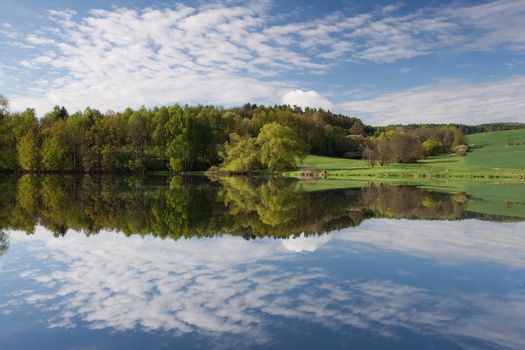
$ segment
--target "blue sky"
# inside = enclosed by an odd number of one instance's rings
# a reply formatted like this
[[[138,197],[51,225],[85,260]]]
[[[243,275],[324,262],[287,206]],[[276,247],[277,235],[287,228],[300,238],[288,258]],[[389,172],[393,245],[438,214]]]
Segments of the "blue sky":
[[[525,0],[364,2],[360,1],[225,1],[213,2],[130,1],[55,1],[1,0],[0,13],[0,92],[10,100],[12,110],[34,107],[40,116],[56,104],[65,105],[71,112],[89,106],[103,110],[180,103],[202,103],[226,106],[240,105],[246,102],[272,104],[284,103],[327,108],[333,111],[357,116],[372,124],[419,122],[454,122],[477,123],[493,121],[525,121]]]

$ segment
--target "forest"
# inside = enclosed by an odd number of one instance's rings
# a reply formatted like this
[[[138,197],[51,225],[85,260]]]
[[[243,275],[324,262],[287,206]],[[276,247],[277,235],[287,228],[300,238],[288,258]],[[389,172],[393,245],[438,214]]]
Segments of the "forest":
[[[494,122],[490,123],[486,123],[475,125],[459,124],[457,123],[439,124],[432,123],[428,124],[420,124],[392,125],[385,127],[381,127],[377,128],[378,130],[385,129],[397,128],[408,129],[417,129],[423,127],[437,128],[442,127],[454,127],[459,129],[466,135],[478,133],[499,131],[521,129],[525,129],[525,123],[515,122]]]
[[[56,106],[42,117],[37,119],[34,109],[29,108],[22,112],[9,112],[8,100],[0,96],[0,171],[25,172],[104,173],[143,173],[149,171],[169,171],[178,172],[211,170],[215,172],[246,173],[257,171],[276,172],[295,168],[306,154],[367,159],[370,166],[414,162],[425,157],[453,152],[466,141],[460,127],[439,125],[433,126],[376,128],[364,124],[360,119],[333,113],[320,109],[283,105],[267,106],[247,104],[241,107],[229,108],[198,105],[177,105],[135,109],[128,108],[121,112],[108,111],[104,113],[92,108],[70,114],[65,107]]]

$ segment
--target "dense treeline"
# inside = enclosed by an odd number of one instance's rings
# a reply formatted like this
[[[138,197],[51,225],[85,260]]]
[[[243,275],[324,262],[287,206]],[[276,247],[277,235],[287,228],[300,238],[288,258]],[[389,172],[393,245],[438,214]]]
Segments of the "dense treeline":
[[[412,129],[427,128],[431,128],[452,127],[460,129],[464,134],[468,135],[476,133],[499,131],[507,130],[520,129],[525,129],[525,123],[513,122],[495,122],[493,123],[487,123],[476,125],[470,125],[453,123],[445,124],[418,124],[396,125],[392,125],[385,127],[378,127],[376,128],[378,132],[393,128]]]
[[[58,106],[38,120],[32,108],[20,113],[8,113],[7,100],[3,99],[0,115],[0,170],[23,171],[100,172],[139,172],[155,170],[204,170],[223,163],[231,147],[236,145],[240,139],[249,139],[256,151],[254,167],[260,169],[278,170],[292,166],[306,152],[330,156],[343,156],[349,152],[359,152],[360,144],[353,135],[364,135],[373,131],[356,118],[351,118],[318,109],[279,106],[267,107],[248,104],[241,108],[224,109],[212,106],[176,106],[134,109],[129,108],[119,114],[109,111],[105,113],[89,108],[84,111],[71,114],[63,107]],[[264,136],[259,135],[267,126]]]
[[[415,187],[372,185],[361,188],[316,192],[302,191],[300,182],[278,177],[219,177],[211,181],[202,177],[156,177],[92,175],[36,175],[26,174],[20,177],[12,175],[0,179],[0,189],[3,195],[0,205],[0,230],[23,230],[31,234],[39,223],[58,236],[64,235],[70,229],[83,232],[88,235],[104,230],[116,230],[127,234],[151,235],[175,239],[183,237],[208,237],[224,234],[238,235],[246,238],[265,237],[288,237],[292,235],[310,235],[327,233],[331,231],[359,225],[367,218],[374,217],[431,219],[459,219],[465,216],[466,198],[464,194],[439,193]]]

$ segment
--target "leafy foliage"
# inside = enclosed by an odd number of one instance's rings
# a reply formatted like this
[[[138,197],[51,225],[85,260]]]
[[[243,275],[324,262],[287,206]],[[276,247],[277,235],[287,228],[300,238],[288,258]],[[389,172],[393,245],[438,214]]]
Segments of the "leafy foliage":
[[[261,148],[260,153],[261,159],[261,163],[271,171],[283,171],[295,167],[299,161],[303,159],[308,150],[307,146],[297,135],[291,128],[273,122],[264,126],[261,130],[257,138],[257,143]]]
[[[224,144],[224,150],[220,152],[219,156],[223,159],[220,169],[224,171],[236,173],[245,173],[256,170],[261,169],[260,156],[260,150],[256,142],[256,139],[248,136],[244,136],[242,137],[235,133],[230,135],[230,140]]]

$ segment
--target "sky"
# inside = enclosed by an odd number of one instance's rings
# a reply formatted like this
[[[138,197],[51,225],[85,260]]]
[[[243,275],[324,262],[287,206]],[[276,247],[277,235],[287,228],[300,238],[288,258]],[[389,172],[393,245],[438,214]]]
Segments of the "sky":
[[[102,111],[175,104],[210,104],[227,107],[251,103],[272,105],[279,104],[319,107],[350,116],[356,116],[373,125],[402,123],[457,122],[470,124],[501,121],[525,121],[525,0],[461,1],[271,1],[140,1],[136,0],[74,1],[0,0],[0,93],[9,99],[12,112],[34,107],[40,116],[56,105],[64,105],[70,112],[92,107]]]

